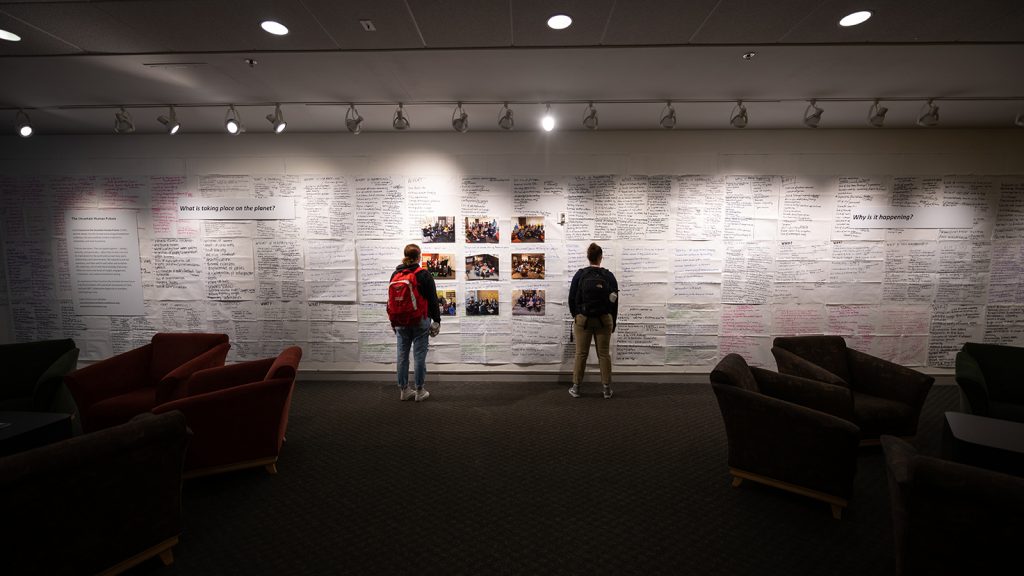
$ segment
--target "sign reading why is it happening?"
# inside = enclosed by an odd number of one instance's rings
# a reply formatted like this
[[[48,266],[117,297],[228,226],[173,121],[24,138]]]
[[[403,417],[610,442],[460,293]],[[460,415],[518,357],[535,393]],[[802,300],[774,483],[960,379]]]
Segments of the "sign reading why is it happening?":
[[[969,207],[960,206],[952,207],[867,207],[854,209],[851,214],[850,227],[855,228],[907,228],[971,228],[975,220]]]
[[[178,218],[184,220],[287,220],[294,219],[294,201],[290,198],[264,198],[260,199],[246,198],[211,198],[207,199],[194,199],[178,202]]]

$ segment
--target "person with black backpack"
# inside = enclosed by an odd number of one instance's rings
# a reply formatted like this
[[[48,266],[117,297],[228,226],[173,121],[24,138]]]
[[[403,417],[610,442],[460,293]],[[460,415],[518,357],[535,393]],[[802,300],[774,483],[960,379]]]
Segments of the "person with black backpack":
[[[595,341],[599,362],[604,399],[612,398],[611,378],[612,370],[610,352],[611,335],[615,330],[618,306],[618,283],[612,272],[600,266],[603,258],[603,249],[595,243],[591,243],[587,250],[587,257],[590,265],[577,271],[571,282],[568,301],[570,312],[574,319],[572,335],[575,341],[576,351],[572,387],[568,390],[571,396],[578,399],[581,395],[579,387],[584,377],[591,339]]]
[[[429,337],[438,336],[441,317],[435,282],[430,272],[420,266],[421,249],[415,244],[409,244],[404,249],[403,261],[392,274],[388,289],[387,311],[393,330],[397,337],[397,378],[401,401],[413,399],[417,402],[425,400],[430,394],[424,388]],[[414,359],[414,388],[408,385],[410,348],[412,348]]]

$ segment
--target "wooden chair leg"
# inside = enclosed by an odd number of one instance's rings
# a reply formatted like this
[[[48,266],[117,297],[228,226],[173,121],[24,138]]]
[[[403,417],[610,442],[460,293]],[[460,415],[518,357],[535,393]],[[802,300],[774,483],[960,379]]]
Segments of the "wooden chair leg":
[[[734,476],[731,484],[733,488],[739,487],[742,484],[743,480],[742,478]]]
[[[160,559],[164,566],[168,566],[172,565],[174,561],[172,548],[169,548],[159,553]]]
[[[832,513],[833,517],[837,520],[841,520],[843,508],[841,506],[834,504],[831,505]]]
[[[265,468],[268,473],[272,475],[276,475],[277,473],[276,462],[273,463],[265,464]]]

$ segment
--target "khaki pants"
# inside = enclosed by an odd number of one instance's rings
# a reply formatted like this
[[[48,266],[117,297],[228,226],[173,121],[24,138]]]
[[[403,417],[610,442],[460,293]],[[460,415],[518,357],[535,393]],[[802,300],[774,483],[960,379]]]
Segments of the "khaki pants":
[[[577,385],[583,382],[592,336],[595,341],[601,374],[601,381],[603,385],[610,385],[612,370],[610,354],[610,343],[613,325],[613,320],[611,314],[590,318],[581,314],[576,316],[573,326],[573,334],[576,348],[573,383]]]

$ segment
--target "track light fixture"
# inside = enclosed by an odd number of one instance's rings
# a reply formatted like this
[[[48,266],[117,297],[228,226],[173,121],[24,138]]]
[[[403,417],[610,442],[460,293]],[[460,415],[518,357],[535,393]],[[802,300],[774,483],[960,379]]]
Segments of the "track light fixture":
[[[804,112],[803,123],[806,127],[813,128],[817,128],[820,123],[823,112],[823,109],[816,105],[816,100],[812,99]]]
[[[599,126],[599,122],[597,110],[591,101],[588,105],[584,112],[582,123],[584,127],[590,130],[597,130]]]
[[[1024,128],[1024,113],[1018,113],[1015,118],[1014,123],[1017,127],[1019,127]]]
[[[469,127],[468,118],[468,114],[463,110],[461,101],[459,102],[454,110],[453,109],[451,124],[454,130],[460,133],[464,133],[468,131]]]
[[[357,135],[361,133],[361,127],[364,119],[358,112],[354,105],[355,104],[350,104],[345,117],[345,124],[348,131]]]
[[[133,121],[129,112],[122,106],[119,111],[115,112],[115,121],[114,130],[116,134],[125,134],[135,132],[135,127]]]
[[[274,112],[266,116],[267,120],[272,124],[275,133],[279,134],[285,131],[287,124],[283,117],[283,115],[280,104],[276,104]]]
[[[546,108],[544,116],[542,117],[541,124],[543,130],[548,132],[552,131],[555,127],[556,122],[554,117],[551,113],[550,108],[550,104],[546,104]]]
[[[177,121],[175,108],[173,105],[169,107],[169,111],[167,116],[161,115],[156,119],[164,126],[168,134],[173,135],[179,131],[180,127],[180,123]]]
[[[16,114],[15,120],[18,134],[22,137],[30,137],[34,132],[34,130],[29,117],[23,110],[19,110]]]
[[[514,119],[513,112],[506,101],[499,113],[498,126],[504,130],[512,130],[514,127]]]
[[[233,105],[230,105],[226,113],[225,120],[225,128],[228,133],[232,135],[237,135],[243,133],[245,129],[240,116]]]
[[[404,130],[410,127],[409,119],[405,116],[403,104],[399,103],[393,118],[393,128],[397,130]]]
[[[926,127],[933,127],[939,125],[939,107],[934,104],[934,100],[929,99],[925,105],[928,109],[926,110],[922,107],[923,112],[918,117],[916,122],[919,126]]]
[[[736,128],[745,128],[748,124],[748,115],[747,110],[743,104],[742,100],[738,100],[733,109],[730,119],[730,124]]]
[[[880,105],[880,101],[876,99],[868,111],[868,123],[873,127],[879,128],[884,127],[885,117],[889,109]]]
[[[676,124],[676,113],[671,101],[668,101],[662,112],[659,122],[660,126],[665,129],[673,129]]]

